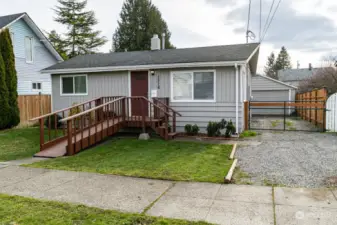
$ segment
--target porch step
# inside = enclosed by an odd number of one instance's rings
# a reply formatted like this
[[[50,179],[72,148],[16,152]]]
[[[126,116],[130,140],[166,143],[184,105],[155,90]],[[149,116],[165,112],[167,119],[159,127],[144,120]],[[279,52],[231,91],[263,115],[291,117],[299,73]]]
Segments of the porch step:
[[[172,132],[167,135],[170,137],[174,137],[178,134],[176,132]]]

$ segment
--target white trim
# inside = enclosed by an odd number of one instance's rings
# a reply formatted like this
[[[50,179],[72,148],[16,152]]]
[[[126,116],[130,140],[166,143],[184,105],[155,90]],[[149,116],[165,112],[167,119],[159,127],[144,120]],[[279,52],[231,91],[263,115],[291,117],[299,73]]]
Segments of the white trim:
[[[171,102],[182,102],[180,103],[189,102],[196,102],[194,103],[201,102],[216,102],[216,70],[188,70],[184,71],[170,71],[170,96]],[[192,75],[192,98],[194,98],[194,73],[199,72],[212,72],[213,74],[214,79],[213,80],[213,99],[209,100],[174,100],[173,91],[173,73],[187,73],[185,72],[193,74]]]
[[[131,97],[131,71],[128,71],[128,97]],[[129,99],[129,114],[131,117],[131,111],[132,113],[131,107],[132,107],[131,103],[131,99]]]
[[[249,64],[249,62],[251,59],[259,49],[260,47],[260,43],[248,58],[246,61],[247,64]]]
[[[25,60],[27,64],[33,64],[34,62],[34,37],[29,36],[25,36],[24,39],[24,44],[25,56]],[[26,47],[27,49],[26,43],[26,39],[27,37],[30,41],[31,49],[31,61],[28,61],[27,58],[26,51],[27,51]]]
[[[240,99],[242,103],[243,101],[243,81],[242,70],[242,66],[240,66],[240,70],[239,74],[240,74],[239,78],[240,82]]]
[[[87,96],[88,94],[88,75],[86,74],[79,74],[75,75],[61,75],[60,78],[60,96]],[[86,93],[82,93],[64,94],[62,93],[63,89],[63,83],[62,78],[67,77],[72,77],[73,79],[73,90],[75,93],[75,84],[74,79],[75,77],[79,77],[80,76],[85,76],[86,78]]]
[[[120,66],[98,67],[83,68],[65,69],[57,69],[43,70],[40,72],[45,73],[58,74],[81,73],[102,72],[125,71],[153,70],[158,69],[168,69],[185,68],[208,67],[234,66],[236,64],[246,64],[246,61],[229,61],[225,62],[221,61],[223,62],[207,62],[189,63],[185,63],[163,64],[142,65],[128,66]]]
[[[266,79],[268,79],[275,82],[286,86],[289,87],[296,89],[299,89],[297,87],[290,85],[278,80],[265,76],[258,74],[255,75],[258,76],[262,77]]]
[[[238,106],[239,102],[239,95],[238,97],[239,93],[239,86],[238,82],[239,78],[238,70],[238,66],[236,63],[235,68],[235,82],[236,80],[235,87],[235,93],[236,109],[236,129],[238,132],[239,128],[239,104]]]
[[[16,22],[22,18],[26,16],[25,12],[24,14],[23,14],[19,17],[8,24],[4,26],[4,27],[0,30],[5,29]]]

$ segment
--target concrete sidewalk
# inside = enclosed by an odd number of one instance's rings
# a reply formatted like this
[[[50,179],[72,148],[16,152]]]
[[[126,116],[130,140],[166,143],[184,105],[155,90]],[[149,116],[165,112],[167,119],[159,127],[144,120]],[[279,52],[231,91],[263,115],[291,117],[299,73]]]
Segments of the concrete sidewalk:
[[[276,224],[284,225],[289,224],[301,224],[305,225],[316,224],[337,224],[337,192],[326,189],[303,189],[277,188],[254,186],[201,183],[175,182],[108,175],[102,175],[90,173],[73,172],[21,167],[16,164],[1,164],[0,171],[0,193],[24,196],[43,199],[85,204],[89,206],[107,209],[112,209],[127,212],[145,213],[149,215],[190,220],[203,220],[218,224],[241,224],[273,225],[276,218]]]

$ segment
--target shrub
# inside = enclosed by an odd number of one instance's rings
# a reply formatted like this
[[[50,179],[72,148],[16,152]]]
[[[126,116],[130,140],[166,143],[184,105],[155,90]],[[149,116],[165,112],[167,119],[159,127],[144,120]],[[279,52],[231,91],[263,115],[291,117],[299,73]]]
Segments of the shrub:
[[[236,129],[232,121],[231,121],[227,123],[226,128],[225,137],[230,137],[234,134],[236,133]]]
[[[10,123],[10,106],[8,103],[9,94],[8,91],[6,83],[5,67],[3,59],[1,53],[0,55],[0,130],[8,127]]]
[[[61,116],[57,115],[56,128],[55,125],[55,116],[50,116],[45,119],[45,123],[44,123],[47,128],[49,127],[49,119],[50,121],[50,129],[54,129],[63,127],[62,126],[62,123],[59,121],[63,118]]]
[[[216,122],[210,121],[208,124],[207,129],[207,133],[209,137],[217,137],[221,136],[221,130],[225,129],[226,127],[225,137],[229,137],[236,132],[236,129],[232,121],[228,122],[226,120],[222,119],[220,122]]]
[[[196,125],[186,124],[185,127],[185,133],[189,135],[197,135],[199,132],[199,127],[195,124]]]
[[[192,127],[192,135],[197,135],[198,134],[200,129],[199,129],[198,125],[194,124]]]
[[[190,124],[186,124],[184,128],[185,132],[185,133],[190,134],[192,133],[192,125]]]
[[[15,67],[15,58],[9,30],[5,28],[0,34],[0,52],[2,56],[4,62],[5,76],[5,80],[8,91],[8,98],[7,100],[9,105],[8,120],[7,128],[11,128],[18,125],[20,122],[20,113],[17,100],[18,96],[17,89],[17,75]]]

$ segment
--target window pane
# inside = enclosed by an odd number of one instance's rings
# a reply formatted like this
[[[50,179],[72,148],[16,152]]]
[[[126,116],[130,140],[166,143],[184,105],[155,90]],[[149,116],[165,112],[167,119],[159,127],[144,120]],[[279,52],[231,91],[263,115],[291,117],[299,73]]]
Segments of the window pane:
[[[62,85],[63,85],[62,89],[62,93],[65,94],[72,94],[74,93],[73,86],[73,77],[63,77],[62,80]]]
[[[32,60],[32,38],[28,37],[25,37],[25,51],[26,61],[28,62],[32,62],[33,58]]]
[[[213,100],[214,98],[214,73],[212,72],[195,72],[194,75],[194,99],[197,100]]]
[[[32,83],[32,88],[35,89],[36,89],[36,83]]]
[[[41,83],[37,83],[37,89],[41,90]]]
[[[175,73],[177,74],[173,74],[173,99],[176,100],[192,100],[192,74],[190,73]]]
[[[76,76],[75,79],[75,93],[84,93],[88,92],[86,90],[86,76]]]

